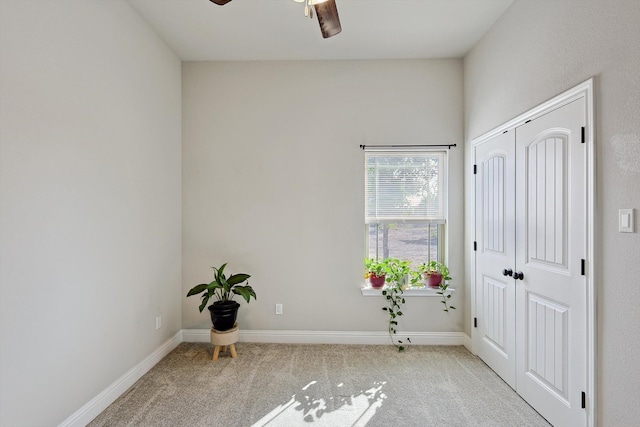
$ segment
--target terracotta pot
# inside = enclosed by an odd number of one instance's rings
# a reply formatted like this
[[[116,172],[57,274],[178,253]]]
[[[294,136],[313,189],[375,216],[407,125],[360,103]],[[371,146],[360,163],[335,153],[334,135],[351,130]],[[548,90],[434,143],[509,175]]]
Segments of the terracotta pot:
[[[385,275],[377,276],[375,274],[371,273],[369,280],[372,287],[372,288],[379,289],[383,287],[385,283],[386,277]]]
[[[441,282],[442,282],[443,276],[441,273],[431,272],[433,273],[428,273],[428,286],[434,288],[438,288]]]

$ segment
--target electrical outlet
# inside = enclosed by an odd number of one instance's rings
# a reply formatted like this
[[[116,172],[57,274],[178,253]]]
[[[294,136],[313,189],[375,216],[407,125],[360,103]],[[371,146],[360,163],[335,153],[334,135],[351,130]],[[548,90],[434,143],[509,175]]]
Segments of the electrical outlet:
[[[156,330],[160,329],[162,325],[162,321],[161,316],[157,316],[156,319]]]
[[[278,315],[282,315],[283,313],[283,304],[276,304],[275,307],[275,314]]]

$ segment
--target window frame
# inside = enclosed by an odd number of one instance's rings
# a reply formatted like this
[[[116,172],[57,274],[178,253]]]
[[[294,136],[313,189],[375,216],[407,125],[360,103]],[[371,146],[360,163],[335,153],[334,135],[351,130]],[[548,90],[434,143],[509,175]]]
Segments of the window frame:
[[[445,263],[445,252],[446,244],[445,246],[447,227],[446,228],[447,222],[443,223],[427,222],[425,225],[429,227],[427,234],[431,233],[431,227],[435,227],[437,235],[437,250],[436,257],[431,257],[431,246],[430,244],[425,263],[431,260],[434,260]],[[395,221],[396,222],[383,222],[372,224],[364,223],[364,235],[365,233],[364,248],[365,258],[371,258],[369,251],[370,247],[369,231],[369,227],[373,225],[382,226],[390,224],[396,224],[399,222]],[[376,246],[376,253],[374,259],[379,260],[384,258],[379,257],[377,245]],[[405,223],[413,223],[422,224],[426,221],[406,221]]]
[[[428,148],[424,147],[408,148],[404,146],[400,148],[385,147],[384,149],[377,149],[374,147],[368,146],[364,148],[365,152],[364,161],[364,182],[365,188],[364,207],[365,211],[364,230],[364,248],[365,258],[369,258],[369,227],[373,224],[381,225],[401,223],[427,223],[429,227],[433,226],[437,227],[437,255],[434,259],[440,262],[446,263],[447,255],[448,224],[449,220],[448,215],[449,193],[449,150],[440,148]],[[413,219],[397,220],[382,220],[371,223],[366,220],[367,204],[367,168],[368,152],[382,153],[387,152],[395,154],[417,155],[422,154],[437,153],[442,154],[443,164],[444,170],[441,176],[443,181],[441,187],[444,198],[443,205],[443,220],[417,220]],[[378,253],[378,248],[376,248],[376,259],[382,259]]]

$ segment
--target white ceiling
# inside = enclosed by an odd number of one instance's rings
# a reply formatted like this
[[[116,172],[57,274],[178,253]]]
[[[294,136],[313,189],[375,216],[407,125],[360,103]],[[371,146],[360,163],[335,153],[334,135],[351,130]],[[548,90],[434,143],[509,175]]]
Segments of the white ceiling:
[[[322,38],[317,20],[304,17],[304,5],[290,0],[234,0],[224,6],[219,6],[207,0],[127,0],[183,61],[222,60],[282,60],[450,58],[463,57],[491,27],[514,0],[336,0],[343,32],[329,39]]]

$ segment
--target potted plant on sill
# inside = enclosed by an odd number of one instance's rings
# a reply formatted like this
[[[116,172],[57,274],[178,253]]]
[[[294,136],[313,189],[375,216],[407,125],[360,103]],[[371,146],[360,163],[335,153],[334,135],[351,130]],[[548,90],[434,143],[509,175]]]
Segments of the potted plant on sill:
[[[228,263],[225,263],[219,268],[212,267],[214,271],[214,280],[208,284],[204,283],[195,286],[188,292],[187,297],[194,295],[201,294],[202,301],[199,307],[199,311],[202,312],[211,298],[213,297],[217,300],[208,306],[214,330],[222,331],[232,329],[236,321],[238,311],[240,304],[232,299],[236,295],[240,295],[249,303],[251,297],[257,299],[255,292],[248,282],[249,274],[243,273],[233,274],[228,277],[223,273]],[[244,281],[248,281],[246,285],[241,285]]]
[[[366,276],[369,280],[370,284],[372,288],[379,289],[383,287],[385,283],[386,279],[387,260],[377,261],[373,258],[369,258],[365,260],[365,265],[367,272]]]
[[[456,308],[455,306],[449,305],[448,301],[451,297],[451,293],[447,293],[449,286],[447,281],[451,279],[448,267],[443,263],[436,261],[430,261],[429,263],[420,265],[417,270],[418,274],[423,276],[430,288],[438,289],[437,294],[443,296],[441,301],[444,305],[443,311],[447,312]]]
[[[452,279],[449,276],[449,271],[448,267],[444,264],[438,261],[433,260],[426,264],[421,264],[418,269],[422,274],[427,281],[427,285],[432,288],[438,288],[440,284],[446,281]]]
[[[404,288],[409,285],[409,276],[411,272],[411,265],[410,261],[404,261],[397,259],[393,258],[389,258],[385,260],[385,269],[386,273],[387,281],[399,287]]]

